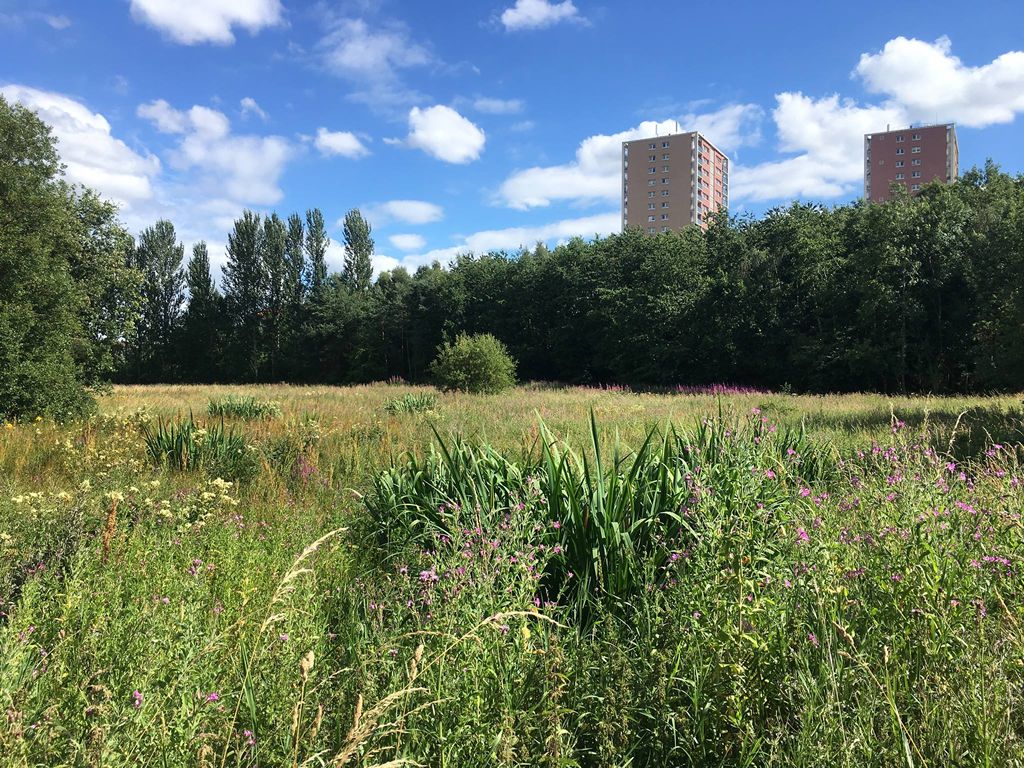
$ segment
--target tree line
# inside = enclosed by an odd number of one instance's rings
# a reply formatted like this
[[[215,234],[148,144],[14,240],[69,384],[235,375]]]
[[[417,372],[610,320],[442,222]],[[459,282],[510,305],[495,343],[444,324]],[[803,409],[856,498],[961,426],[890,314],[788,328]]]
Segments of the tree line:
[[[133,239],[118,220],[116,208],[87,190],[66,184],[53,136],[35,114],[0,99],[0,418],[41,412],[68,415],[88,409],[89,393],[105,382],[299,382],[341,384],[393,379],[425,382],[438,347],[462,333],[490,333],[507,345],[524,380],[663,387],[723,383],[799,391],[950,392],[1020,390],[1024,381],[1024,176],[1009,176],[991,162],[947,186],[933,183],[914,198],[901,193],[882,205],[858,202],[830,207],[798,202],[757,217],[718,215],[708,228],[649,236],[638,229],[590,241],[577,238],[552,249],[542,244],[513,253],[465,254],[446,267],[435,263],[410,272],[399,267],[374,277],[372,229],[357,209],[343,220],[344,263],[340,273],[328,269],[329,232],[320,210],[282,217],[247,211],[233,224],[220,281],[215,280],[206,244],[196,243],[188,259],[171,222],[159,221]]]
[[[162,221],[140,236],[135,265],[146,274],[146,317],[121,377],[131,381],[278,381],[350,383],[398,378],[422,382],[439,345],[460,333],[492,333],[511,350],[523,379],[642,386],[698,385],[719,382],[801,391],[956,392],[1019,389],[1024,385],[1024,176],[1011,177],[989,162],[984,170],[971,170],[950,186],[934,184],[915,197],[898,194],[885,204],[854,203],[832,207],[798,203],[772,210],[759,218],[718,216],[705,233],[697,228],[651,236],[637,230],[590,241],[575,239],[551,250],[543,244],[515,253],[465,254],[445,268],[436,263],[416,270],[393,269],[372,280],[370,227],[356,210],[344,221],[345,268],[328,275],[324,260],[327,238],[319,211],[282,220],[246,212],[230,234],[221,292],[216,289],[202,243],[185,267],[170,224]]]

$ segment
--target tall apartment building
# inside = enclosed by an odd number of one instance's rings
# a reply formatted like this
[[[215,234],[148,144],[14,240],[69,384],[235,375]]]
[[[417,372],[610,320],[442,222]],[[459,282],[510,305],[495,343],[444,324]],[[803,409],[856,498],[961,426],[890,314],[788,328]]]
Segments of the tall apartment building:
[[[937,179],[945,183],[952,183],[958,176],[958,148],[955,124],[919,126],[864,135],[864,196],[868,201],[881,202],[890,198],[892,184],[901,184],[912,194],[917,193],[926,184]]]
[[[682,229],[691,223],[707,229],[711,213],[728,206],[729,174],[729,159],[700,133],[695,131],[622,142],[622,222],[624,231],[627,227],[639,227],[649,234]]]

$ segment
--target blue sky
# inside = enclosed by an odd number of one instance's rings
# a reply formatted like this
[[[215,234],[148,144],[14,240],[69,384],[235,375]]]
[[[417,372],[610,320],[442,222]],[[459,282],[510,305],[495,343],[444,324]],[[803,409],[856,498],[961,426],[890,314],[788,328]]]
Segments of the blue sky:
[[[861,194],[862,133],[913,122],[957,122],[962,171],[991,157],[1012,173],[1024,171],[1024,5],[1015,0],[963,4],[937,0],[853,3],[747,0],[706,5],[575,0],[324,0],[0,0],[0,94],[36,109],[54,126],[70,176],[122,204],[122,218],[134,232],[162,217],[171,218],[186,244],[206,238],[218,263],[231,222],[244,208],[283,214],[320,206],[339,240],[337,222],[352,206],[361,208],[374,226],[378,269],[445,261],[458,252],[509,249],[619,229],[619,142],[675,126],[701,129],[733,159],[732,210],[758,212],[797,199],[838,204]],[[342,251],[336,244],[330,257],[338,266]]]

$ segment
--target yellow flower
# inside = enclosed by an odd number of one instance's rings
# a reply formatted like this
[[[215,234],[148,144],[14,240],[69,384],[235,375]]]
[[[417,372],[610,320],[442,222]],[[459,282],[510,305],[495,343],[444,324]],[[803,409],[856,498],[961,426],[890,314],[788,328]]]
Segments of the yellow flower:
[[[524,641],[528,641],[532,634],[529,628],[524,623],[521,627],[521,634],[524,640]]]

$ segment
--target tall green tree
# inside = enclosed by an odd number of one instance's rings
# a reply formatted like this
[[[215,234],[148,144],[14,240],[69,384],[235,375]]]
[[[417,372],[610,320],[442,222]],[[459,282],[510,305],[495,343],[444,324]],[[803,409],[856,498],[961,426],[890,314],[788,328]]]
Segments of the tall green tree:
[[[131,239],[116,220],[116,211],[87,190],[65,184],[56,143],[49,128],[32,112],[0,97],[0,419],[50,415],[64,419],[84,413],[92,406],[90,391],[100,385],[112,362],[113,353],[132,332],[136,317],[138,276],[131,268],[127,255]]]
[[[261,217],[248,209],[234,224],[233,230],[228,236],[227,261],[223,269],[223,285],[226,314],[230,331],[228,350],[229,370],[237,371],[237,376],[250,381],[260,380],[267,355],[264,330],[264,313],[267,308],[268,279],[262,245],[264,233]]]
[[[174,360],[171,353],[175,334],[184,310],[184,273],[182,267],[185,247],[178,242],[174,226],[170,221],[161,220],[142,232],[134,253],[134,265],[142,276],[142,315],[137,332],[135,357],[139,378],[143,380],[157,380],[173,374]]]
[[[327,252],[330,242],[322,212],[318,209],[309,209],[306,214],[305,253],[307,264],[306,282],[308,291],[311,296],[316,297],[324,288],[327,282],[328,272],[326,261]]]
[[[367,291],[371,285],[373,274],[372,258],[375,244],[371,236],[371,227],[358,209],[352,209],[344,217],[343,230],[345,253],[342,275],[352,290],[362,293]]]
[[[186,282],[189,298],[182,325],[181,346],[181,357],[185,370],[185,378],[192,382],[207,383],[215,381],[219,372],[219,362],[222,349],[221,319],[222,311],[222,300],[212,276],[208,250],[205,242],[195,243],[186,271]]]
[[[276,380],[280,373],[280,367],[287,330],[287,229],[278,214],[274,213],[264,220],[264,228],[261,243],[261,252],[266,280],[266,307],[263,314],[265,329],[268,374],[271,380]]]

